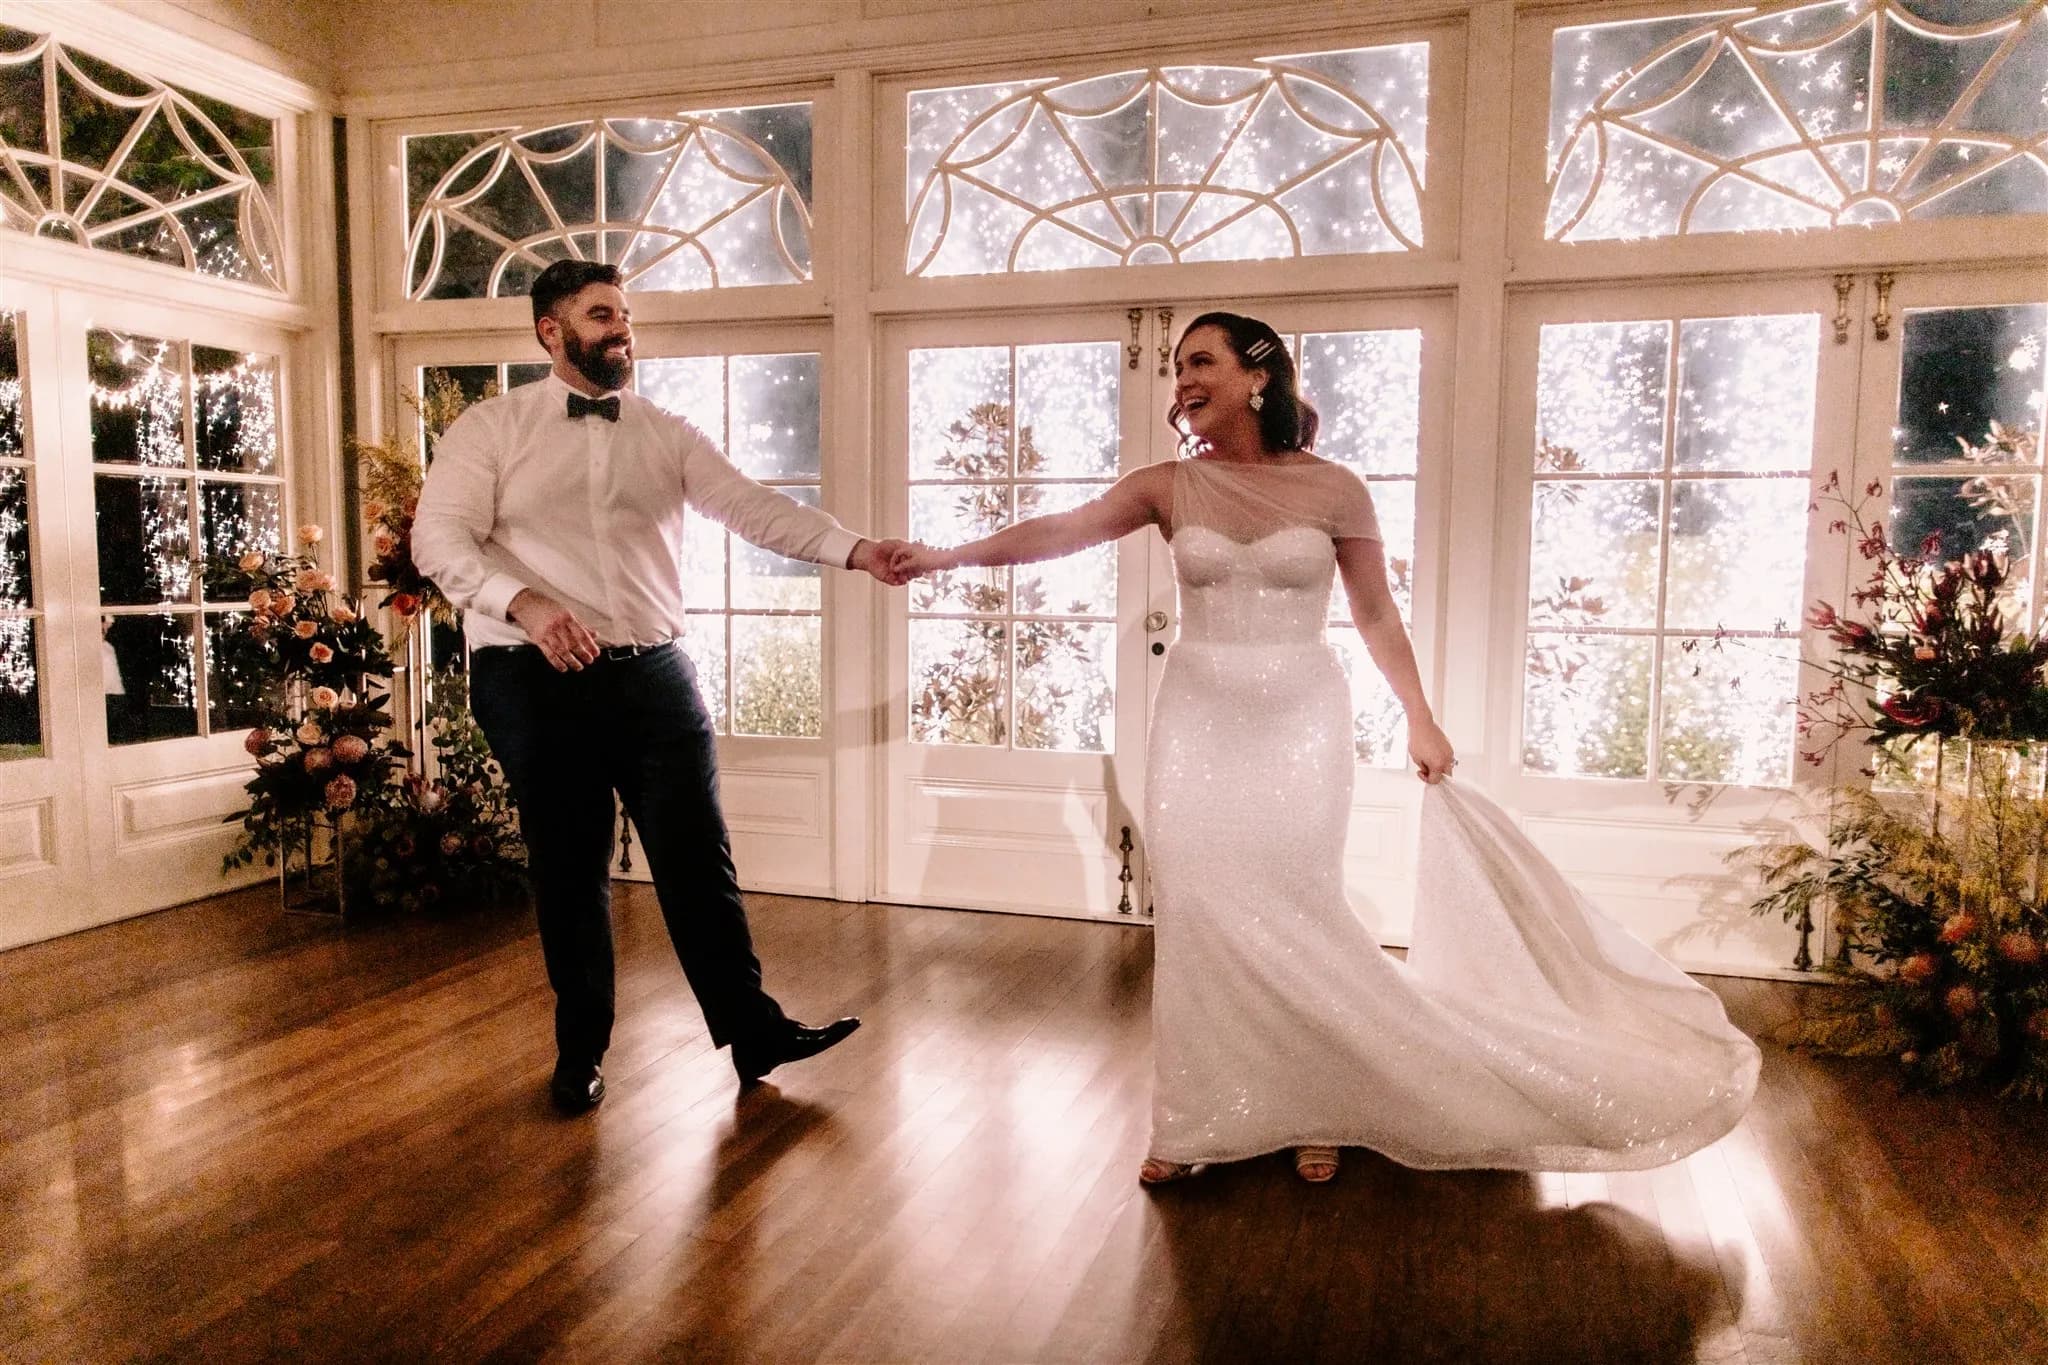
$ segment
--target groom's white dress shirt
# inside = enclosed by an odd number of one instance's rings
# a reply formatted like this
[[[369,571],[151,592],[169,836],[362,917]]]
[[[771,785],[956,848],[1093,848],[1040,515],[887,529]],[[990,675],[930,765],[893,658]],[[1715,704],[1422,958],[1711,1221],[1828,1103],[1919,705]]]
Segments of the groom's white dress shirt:
[[[843,567],[860,539],[829,515],[756,483],[733,466],[701,430],[631,391],[619,391],[620,420],[567,416],[570,387],[553,375],[471,407],[438,439],[411,533],[414,562],[464,614],[471,647],[529,643],[506,612],[519,591],[529,587],[569,607],[604,645],[655,643],[679,636],[685,624],[681,559],[686,504],[754,544],[792,558]]]

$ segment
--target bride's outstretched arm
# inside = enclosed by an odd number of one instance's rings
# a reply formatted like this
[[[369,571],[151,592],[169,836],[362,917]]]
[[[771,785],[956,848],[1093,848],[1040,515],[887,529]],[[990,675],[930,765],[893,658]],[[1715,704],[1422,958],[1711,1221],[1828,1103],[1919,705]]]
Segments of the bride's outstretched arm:
[[[1027,519],[986,537],[954,547],[918,547],[899,553],[895,561],[898,571],[912,576],[958,568],[1020,564],[1064,557],[1163,520],[1163,501],[1170,496],[1170,466],[1152,465],[1125,476],[1102,495],[1072,510]]]
[[[1455,762],[1452,745],[1435,720],[1425,694],[1409,636],[1387,581],[1382,542],[1373,539],[1349,538],[1336,541],[1337,555],[1353,620],[1375,662],[1406,712],[1410,757],[1424,782],[1439,782]]]

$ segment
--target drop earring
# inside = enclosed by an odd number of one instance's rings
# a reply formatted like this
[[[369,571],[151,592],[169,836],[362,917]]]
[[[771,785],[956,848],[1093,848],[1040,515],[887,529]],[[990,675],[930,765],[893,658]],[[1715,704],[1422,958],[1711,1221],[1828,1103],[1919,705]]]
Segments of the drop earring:
[[[1262,392],[1258,391],[1254,391],[1250,396],[1248,400],[1248,404],[1253,411],[1259,411],[1263,408],[1264,402]]]

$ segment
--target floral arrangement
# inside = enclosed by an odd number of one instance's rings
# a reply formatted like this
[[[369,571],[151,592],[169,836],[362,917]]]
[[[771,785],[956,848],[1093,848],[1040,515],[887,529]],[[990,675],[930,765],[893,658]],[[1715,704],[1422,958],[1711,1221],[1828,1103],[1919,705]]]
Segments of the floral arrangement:
[[[411,536],[426,465],[422,452],[403,434],[381,444],[357,442],[352,447],[364,500],[363,515],[370,537],[372,557],[367,577],[389,589],[377,605],[391,609],[400,633],[408,632],[422,614],[450,624],[455,620],[454,608],[412,560]],[[422,395],[405,394],[405,402],[420,421],[430,443],[443,432],[472,400],[447,374],[433,370]],[[490,397],[496,389],[490,384],[482,396]]]
[[[2048,739],[2048,631],[2030,638],[2010,623],[2003,591],[2010,577],[2004,554],[1981,548],[1944,562],[1940,534],[1931,534],[1909,554],[1889,543],[1884,528],[1868,522],[1862,501],[1843,498],[1836,475],[1826,484],[1827,495],[1845,510],[1830,530],[1855,537],[1858,553],[1872,566],[1867,582],[1852,595],[1862,620],[1821,602],[1809,613],[1809,624],[1828,632],[1839,653],[1824,666],[1833,677],[1829,685],[1803,699],[1800,733],[1819,740],[1801,756],[1817,765],[1840,739],[1862,731],[1873,745],[1922,736],[1964,736],[1986,740]],[[1874,498],[1883,490],[1874,482],[1863,491]]]
[[[516,890],[525,858],[509,793],[480,729],[468,710],[465,675],[449,670],[436,673],[426,721],[436,759],[434,777],[411,772],[389,793],[380,818],[362,845],[360,875],[373,903],[409,910],[428,908],[450,896],[492,899]]]
[[[1833,791],[1825,842],[1788,839],[1738,851],[1734,858],[1759,872],[1764,890],[1751,909],[1810,926],[1817,910],[1832,909],[1845,952],[1828,967],[1854,986],[1787,1030],[1787,1041],[1848,1055],[1893,1055],[1916,1082],[1938,1086],[1982,1077],[2016,1097],[2048,1101],[2048,906],[2043,873],[2048,851],[2048,685],[2048,634],[2029,636],[2009,623],[2007,558],[1991,548],[1944,560],[1939,535],[1901,551],[1830,478],[1825,493],[1845,510],[1830,529],[1853,538],[1871,572],[1846,613],[1821,602],[1808,617],[1838,648],[1823,666],[1832,681],[1803,698],[1798,722],[1806,761],[1819,765],[1847,736],[1859,734],[1875,749],[1867,778],[1887,769],[1896,790],[1847,785]],[[1864,500],[1882,493],[1875,482],[1863,488]]]
[[[393,779],[403,771],[408,752],[389,737],[390,719],[376,702],[344,701],[332,686],[314,686],[309,711],[295,724],[280,714],[274,723],[250,731],[244,745],[258,765],[247,787],[251,805],[239,815],[244,837],[223,860],[223,872],[251,865],[259,853],[273,866],[309,839],[314,816],[337,820],[352,812],[374,814],[384,807]]]
[[[233,561],[217,561],[208,567],[209,591],[224,596],[245,594],[250,608],[247,625],[236,646],[238,661],[280,681],[353,692],[362,688],[367,678],[388,678],[394,670],[380,634],[338,589],[332,574],[320,568],[311,551],[324,540],[324,529],[314,524],[299,527],[296,538],[305,553],[289,555],[266,549],[252,549]]]

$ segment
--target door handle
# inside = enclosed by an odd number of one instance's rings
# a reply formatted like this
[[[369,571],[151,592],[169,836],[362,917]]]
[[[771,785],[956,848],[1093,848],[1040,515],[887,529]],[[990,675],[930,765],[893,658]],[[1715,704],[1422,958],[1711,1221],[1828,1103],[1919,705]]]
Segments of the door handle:
[[[1144,628],[1147,632],[1154,633],[1165,629],[1169,624],[1169,616],[1163,611],[1156,610],[1149,613],[1144,619]]]

